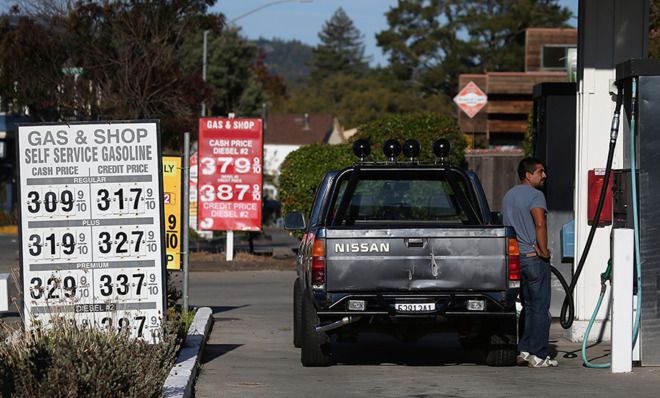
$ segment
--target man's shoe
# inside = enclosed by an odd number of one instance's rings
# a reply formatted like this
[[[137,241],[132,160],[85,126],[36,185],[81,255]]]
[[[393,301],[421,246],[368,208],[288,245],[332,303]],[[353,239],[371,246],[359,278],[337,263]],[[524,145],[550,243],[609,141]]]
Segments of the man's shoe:
[[[520,353],[516,358],[516,362],[518,366],[527,366],[529,361],[530,353],[528,352],[520,352]]]
[[[528,367],[533,368],[540,368],[555,367],[559,366],[557,361],[550,358],[549,356],[544,359],[542,359],[533,354],[528,357]]]

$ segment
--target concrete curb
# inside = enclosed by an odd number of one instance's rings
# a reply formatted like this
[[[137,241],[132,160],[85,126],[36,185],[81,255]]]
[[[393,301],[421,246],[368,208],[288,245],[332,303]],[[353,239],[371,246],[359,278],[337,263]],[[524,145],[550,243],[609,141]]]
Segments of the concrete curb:
[[[199,363],[202,351],[213,323],[212,310],[208,307],[203,307],[198,309],[188,331],[186,339],[177,357],[175,364],[171,370],[163,386],[163,397],[168,398],[180,397],[187,398],[192,396],[193,388],[193,384],[199,367]]]

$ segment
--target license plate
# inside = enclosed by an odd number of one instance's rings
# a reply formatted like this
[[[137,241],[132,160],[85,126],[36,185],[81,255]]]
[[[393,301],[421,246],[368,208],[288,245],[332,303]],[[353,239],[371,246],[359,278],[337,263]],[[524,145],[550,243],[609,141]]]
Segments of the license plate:
[[[396,303],[395,306],[396,311],[401,312],[411,313],[418,312],[424,312],[435,311],[435,303]]]

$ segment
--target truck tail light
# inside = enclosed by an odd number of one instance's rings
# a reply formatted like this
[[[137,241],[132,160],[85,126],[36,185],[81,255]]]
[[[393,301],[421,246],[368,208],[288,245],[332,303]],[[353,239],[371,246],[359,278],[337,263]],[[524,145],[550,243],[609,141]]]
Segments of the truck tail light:
[[[315,239],[313,243],[312,250],[311,273],[311,280],[313,287],[322,288],[325,283],[326,258],[325,255],[325,239]]]
[[[520,265],[520,256],[518,243],[516,238],[508,238],[507,252],[508,260],[508,281],[515,281],[519,282],[521,278]]]

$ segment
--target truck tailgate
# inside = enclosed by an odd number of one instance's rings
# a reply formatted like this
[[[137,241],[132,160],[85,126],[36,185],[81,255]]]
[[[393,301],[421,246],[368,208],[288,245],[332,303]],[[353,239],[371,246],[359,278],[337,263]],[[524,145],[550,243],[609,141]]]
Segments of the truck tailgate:
[[[502,227],[476,227],[472,228],[414,229],[328,229],[326,236],[326,282],[328,292],[405,291],[477,290],[497,291],[507,290],[506,228]]]

